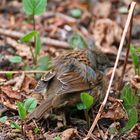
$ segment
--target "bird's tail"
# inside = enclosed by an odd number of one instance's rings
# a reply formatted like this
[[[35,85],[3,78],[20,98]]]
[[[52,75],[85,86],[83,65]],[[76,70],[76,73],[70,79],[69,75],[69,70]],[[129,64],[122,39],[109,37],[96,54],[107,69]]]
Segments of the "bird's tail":
[[[27,118],[29,121],[33,119],[38,120],[39,120],[43,117],[44,113],[48,111],[52,108],[52,104],[53,96],[51,97],[49,97],[41,102],[41,104],[32,112],[28,114]]]

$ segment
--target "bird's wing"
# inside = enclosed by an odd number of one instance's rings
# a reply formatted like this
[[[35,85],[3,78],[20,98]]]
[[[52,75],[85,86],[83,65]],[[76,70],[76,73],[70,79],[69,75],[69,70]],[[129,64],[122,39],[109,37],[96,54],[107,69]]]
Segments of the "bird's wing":
[[[78,63],[78,65],[75,65],[74,69],[66,70],[68,71],[64,72],[57,76],[57,78],[62,84],[61,90],[58,91],[59,94],[70,93],[75,92],[79,92],[91,89],[92,88],[96,85],[95,84],[97,77],[96,73],[91,67],[87,66],[82,63]]]
[[[43,76],[39,81],[37,85],[34,90],[35,92],[40,93],[45,90],[46,90],[49,82],[55,75],[55,72],[49,72]]]

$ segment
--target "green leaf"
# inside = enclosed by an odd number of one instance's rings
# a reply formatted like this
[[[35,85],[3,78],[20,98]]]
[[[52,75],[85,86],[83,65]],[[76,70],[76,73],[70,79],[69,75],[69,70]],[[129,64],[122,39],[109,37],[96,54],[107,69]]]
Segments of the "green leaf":
[[[126,110],[135,106],[138,104],[138,98],[135,94],[131,87],[129,85],[125,85],[121,92],[120,100],[121,98],[123,100],[123,104],[126,109]]]
[[[62,139],[58,136],[57,136],[52,139],[54,140],[60,140]]]
[[[74,9],[70,10],[70,12],[71,16],[76,18],[80,18],[82,14],[82,11],[79,9]]]
[[[77,103],[76,106],[78,110],[85,110],[86,108],[86,106],[81,102],[79,103]]]
[[[3,123],[5,123],[7,120],[7,116],[4,116],[0,118],[0,122]]]
[[[11,79],[12,79],[13,75],[13,73],[11,72],[7,73],[5,73],[6,78]]]
[[[77,33],[73,33],[69,38],[68,40],[70,47],[75,48],[84,49],[82,48],[87,48],[88,47],[87,43],[82,36],[81,36]]]
[[[122,132],[125,132],[132,128],[138,121],[138,113],[136,108],[134,107],[130,108],[132,109],[127,110],[128,116],[128,121],[124,128],[123,127]]]
[[[130,86],[131,85],[128,85],[124,86],[123,90],[122,88],[120,99],[124,100],[123,101],[123,104],[127,112],[128,116],[128,121],[126,125],[122,130],[122,132],[124,132],[130,129],[137,123],[138,119],[138,112],[136,108],[137,108],[138,100],[139,100],[137,96],[135,94],[133,90]]]
[[[20,63],[22,61],[22,57],[18,56],[12,56],[14,57],[10,57],[9,60],[11,63]]]
[[[136,74],[136,69],[139,69],[139,57],[137,53],[137,51],[131,43],[130,50],[130,52],[134,66],[135,72]]]
[[[25,108],[27,112],[31,112],[36,108],[37,104],[37,100],[34,98],[29,98],[25,100],[24,105]]]
[[[48,70],[50,66],[51,62],[49,57],[48,56],[44,56],[40,58],[39,59],[37,63],[37,69],[40,70]]]
[[[23,103],[21,102],[17,102],[17,107],[19,116],[21,120],[24,120],[26,118],[27,114],[26,109]]]
[[[45,11],[47,4],[47,0],[22,0],[23,6],[23,8],[26,14],[31,15],[40,15]]]
[[[81,100],[84,105],[85,105],[86,109],[88,109],[92,106],[94,101],[93,96],[89,95],[90,94],[86,92],[82,92],[80,98],[81,96]]]
[[[38,33],[35,31],[33,31],[27,34],[21,38],[20,37],[20,41],[24,42],[28,42]]]
[[[37,134],[40,130],[40,129],[36,127],[35,129],[34,127],[34,133]]]
[[[21,128],[17,123],[13,122],[11,124],[11,128],[15,128],[21,130]]]
[[[37,33],[35,37],[36,41],[35,48],[35,54],[38,55],[40,54],[41,46],[41,41],[39,33]]]

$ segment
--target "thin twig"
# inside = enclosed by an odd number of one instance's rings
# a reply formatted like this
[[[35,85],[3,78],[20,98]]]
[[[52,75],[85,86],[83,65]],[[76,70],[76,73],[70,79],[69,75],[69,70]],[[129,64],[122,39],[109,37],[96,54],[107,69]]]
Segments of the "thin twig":
[[[22,73],[46,73],[48,71],[35,71],[37,70],[31,71],[22,71],[18,70],[20,71],[0,71],[0,74],[4,74],[11,73],[15,74]]]
[[[99,119],[106,103],[109,95],[110,90],[114,77],[117,66],[119,59],[121,51],[123,47],[124,41],[129,27],[131,19],[132,19],[132,15],[136,4],[136,2],[132,2],[130,6],[129,14],[128,15],[124,30],[122,36],[121,41],[119,46],[119,50],[118,51],[116,60],[114,66],[112,74],[110,80],[109,85],[107,90],[106,95],[99,109],[98,114],[97,114],[95,119],[89,131],[88,132],[88,133],[84,139],[84,140],[88,140],[90,137],[95,127],[96,126]]]
[[[120,79],[118,89],[119,91],[123,86],[123,80],[126,68],[128,61],[129,53],[130,49],[131,37],[132,33],[133,19],[133,14],[132,12],[132,17],[130,21],[130,26],[128,36],[127,49],[126,53],[123,67]]]
[[[76,19],[64,14],[57,12],[48,12],[48,11],[41,16],[43,19],[55,16],[62,18],[67,21],[71,23],[75,23],[78,21]]]
[[[70,49],[69,44],[67,42],[63,41],[61,41],[47,37],[41,37],[42,44],[51,45],[58,48]],[[2,35],[17,39],[18,39],[24,36],[26,34],[23,33],[10,30],[0,28],[0,35]]]

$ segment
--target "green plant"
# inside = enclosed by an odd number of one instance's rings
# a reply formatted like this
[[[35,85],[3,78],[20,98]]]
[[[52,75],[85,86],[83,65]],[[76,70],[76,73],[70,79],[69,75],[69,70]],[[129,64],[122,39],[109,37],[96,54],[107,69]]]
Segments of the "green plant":
[[[48,0],[22,0],[23,6],[23,8],[26,14],[31,16],[40,15],[44,12],[46,7],[47,1]]]
[[[81,35],[77,33],[73,33],[68,39],[68,44],[69,42],[70,47],[75,48],[84,49],[82,48],[87,48],[88,46],[87,42],[86,41]]]
[[[34,133],[36,134],[41,130],[37,127],[34,128]]]
[[[0,122],[3,123],[5,123],[7,120],[7,116],[4,116],[0,118]]]
[[[19,56],[13,56],[9,58],[9,61],[12,63],[20,63],[22,60],[23,59]]]
[[[27,34],[20,39],[20,41],[27,43],[28,43],[32,40],[34,40],[34,50],[31,45],[29,45],[30,47],[30,53],[31,51],[34,66],[33,69],[36,69],[38,64],[38,62],[40,58],[38,60],[39,54],[40,56],[41,44],[41,40],[40,35],[36,30],[36,24],[35,17],[36,15],[40,15],[45,11],[47,4],[47,0],[22,0],[23,6],[23,10],[24,8],[25,13],[31,17],[33,22],[33,31]],[[50,60],[46,59],[46,55],[44,58],[42,56],[42,60],[43,59],[49,60],[48,61]],[[29,70],[30,67],[28,66],[27,65],[26,68],[28,67]],[[39,68],[42,70],[43,70],[45,69],[41,69],[42,67]]]
[[[80,96],[81,100],[81,102],[80,103],[76,103],[78,104],[76,105],[78,110],[84,110],[85,114],[85,117],[87,121],[88,127],[90,126],[90,119],[88,115],[88,112],[92,105],[93,105],[94,101],[94,100],[93,96],[89,95],[90,94],[86,92],[82,92]]]
[[[34,108],[35,109],[37,105],[37,100],[34,98],[29,98],[24,101],[22,102],[17,102],[16,106],[17,104],[17,108],[20,120],[21,120],[21,126],[18,124],[14,122],[11,123],[11,127],[14,128],[16,128],[22,131],[23,133],[23,123],[25,120],[28,112],[32,112]]]
[[[55,140],[60,140],[62,139],[58,136],[56,136],[52,139]]]
[[[82,14],[82,11],[81,10],[76,8],[77,9],[74,9],[70,10],[70,12],[71,16],[76,18],[80,18]]]
[[[140,52],[138,48],[137,50],[131,43],[130,49],[130,53],[132,58],[133,64],[134,66],[135,74],[140,75],[140,64],[138,52]]]
[[[138,102],[138,98],[135,94],[133,90],[130,86],[131,85],[127,85],[125,86],[124,86],[123,90],[122,88],[120,99],[124,100],[123,101],[124,108],[126,109],[128,115],[128,119],[127,123],[123,129],[122,128],[122,132],[125,132],[132,128],[137,122],[138,120],[138,112],[137,108]]]
[[[7,73],[5,73],[6,78],[11,79],[13,78],[13,73],[11,72]]]
[[[94,101],[94,100],[93,96],[89,95],[90,94],[86,92],[82,92],[80,96],[81,100],[81,102],[77,104],[77,109],[80,110],[89,110],[92,105],[93,105]]]

